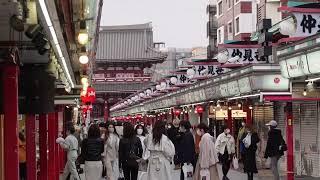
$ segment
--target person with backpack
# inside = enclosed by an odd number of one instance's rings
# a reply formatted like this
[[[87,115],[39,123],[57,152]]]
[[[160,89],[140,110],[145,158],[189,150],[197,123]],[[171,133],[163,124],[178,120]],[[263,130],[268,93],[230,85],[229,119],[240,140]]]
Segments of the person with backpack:
[[[120,141],[119,146],[119,167],[123,172],[125,180],[137,180],[138,175],[139,165],[137,160],[141,159],[143,151],[142,146],[140,139],[136,136],[135,132],[134,127],[131,123],[124,123],[123,128],[123,137]]]
[[[274,180],[278,180],[280,179],[279,172],[278,162],[282,155],[283,156],[284,155],[284,151],[286,151],[287,147],[284,140],[282,135],[281,130],[277,129],[277,122],[273,120],[267,124],[265,125],[269,128],[267,144],[265,152],[265,156],[264,156],[266,159],[269,158],[271,159],[271,168],[274,178]]]

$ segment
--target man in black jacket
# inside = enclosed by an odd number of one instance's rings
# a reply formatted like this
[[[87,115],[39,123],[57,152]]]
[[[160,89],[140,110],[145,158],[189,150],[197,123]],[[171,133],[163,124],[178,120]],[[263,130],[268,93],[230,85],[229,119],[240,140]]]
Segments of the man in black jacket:
[[[189,121],[181,121],[180,123],[179,130],[181,134],[181,136],[178,143],[180,147],[178,150],[178,155],[179,161],[181,164],[181,174],[180,179],[183,180],[184,180],[184,176],[183,167],[184,163],[190,164],[191,163],[195,168],[195,144],[193,135],[190,131],[191,125]]]
[[[273,120],[266,124],[269,128],[267,144],[265,152],[265,158],[268,158],[268,156],[271,160],[271,169],[274,176],[274,180],[278,180],[280,179],[279,174],[278,165],[278,161],[284,154],[283,150],[281,150],[281,146],[284,144],[284,140],[281,133],[281,130],[277,129],[276,130],[277,124],[277,122]]]

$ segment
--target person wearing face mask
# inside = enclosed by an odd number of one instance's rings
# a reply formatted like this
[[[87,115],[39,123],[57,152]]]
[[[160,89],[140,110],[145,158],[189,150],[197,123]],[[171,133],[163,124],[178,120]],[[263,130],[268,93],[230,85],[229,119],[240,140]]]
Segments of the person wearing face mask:
[[[219,159],[219,160],[222,164],[223,178],[223,180],[229,180],[229,178],[227,176],[235,151],[235,141],[232,135],[230,135],[230,130],[226,125],[224,128],[224,132],[220,134],[217,138],[215,147],[218,153]]]
[[[119,176],[118,162],[118,158],[119,142],[120,141],[119,136],[115,128],[115,126],[113,123],[109,123],[108,125],[107,123],[107,131],[106,140],[104,148],[104,155],[105,153],[104,161],[106,168],[106,172],[107,180],[117,180]]]
[[[219,180],[219,177],[217,168],[216,164],[218,161],[217,153],[215,147],[214,138],[208,133],[209,129],[209,128],[206,124],[202,123],[200,123],[197,127],[197,133],[201,138],[199,145],[199,156],[198,161],[196,165],[194,176],[194,180],[202,180],[202,177],[208,177],[207,174],[211,178],[206,180]]]
[[[257,144],[260,140],[258,135],[254,130],[252,126],[248,125],[247,124],[245,133],[242,135],[241,140],[243,143],[245,148],[244,149],[244,154],[246,158],[245,157],[244,166],[244,172],[247,173],[248,177],[248,180],[253,180],[253,174],[258,172],[256,164],[256,156]]]
[[[238,133],[237,140],[237,157],[239,157],[239,158],[243,163],[245,160],[244,150],[245,148],[243,142],[242,143],[241,139],[244,133],[245,135],[246,131],[246,123],[243,121],[241,124],[241,126]]]
[[[179,126],[180,120],[177,118],[173,120],[173,123],[168,123],[167,126],[168,127],[167,132],[168,138],[171,140],[175,147],[176,151],[177,152],[178,152],[180,147],[179,144],[180,135],[179,132]],[[180,164],[178,154],[175,154],[174,158],[173,162],[174,160],[175,169],[179,169],[180,168]]]
[[[190,133],[191,126],[190,122],[185,120],[180,122],[179,131],[181,135],[179,143],[180,148],[181,149],[177,150],[177,155],[179,158],[179,160],[178,160],[181,165],[181,174],[180,179],[183,180],[184,180],[183,164],[188,164],[186,165],[192,164],[194,168],[195,166],[195,145],[194,138],[191,132]]]

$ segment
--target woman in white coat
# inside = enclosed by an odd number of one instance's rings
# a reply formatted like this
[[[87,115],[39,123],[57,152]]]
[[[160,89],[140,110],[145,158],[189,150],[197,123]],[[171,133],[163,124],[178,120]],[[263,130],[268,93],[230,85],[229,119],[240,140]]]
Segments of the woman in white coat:
[[[107,125],[107,130],[108,134],[106,136],[106,141],[104,149],[104,155],[105,153],[104,161],[106,168],[106,170],[107,180],[117,180],[119,176],[118,156],[119,146],[119,140],[120,142],[119,136],[115,128],[115,124],[111,123]]]
[[[197,180],[202,180],[202,177],[206,177],[206,180],[219,180],[219,177],[216,164],[219,161],[215,147],[214,138],[208,133],[209,129],[207,125],[200,123],[197,127],[197,133],[201,138],[199,145],[199,156],[195,171],[194,178],[192,179]]]
[[[150,152],[150,154],[147,174],[148,172],[147,179],[150,180],[172,180],[172,169],[170,163],[172,160],[175,154],[175,149],[173,144],[170,140],[165,134],[165,127],[166,123],[163,121],[157,121],[155,124],[151,134],[147,136],[145,140],[146,150]]]

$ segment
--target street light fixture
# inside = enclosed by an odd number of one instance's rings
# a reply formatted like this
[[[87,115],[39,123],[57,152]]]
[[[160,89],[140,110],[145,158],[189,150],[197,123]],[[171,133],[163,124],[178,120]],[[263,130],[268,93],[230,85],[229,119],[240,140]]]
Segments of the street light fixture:
[[[79,59],[79,62],[82,64],[87,64],[89,61],[89,59],[86,53],[88,53],[86,51],[86,47],[82,46],[84,47],[81,47],[81,51]]]
[[[89,37],[88,33],[86,29],[86,22],[85,20],[81,20],[80,23],[80,30],[78,36],[78,40],[79,44],[83,45],[87,44]]]

